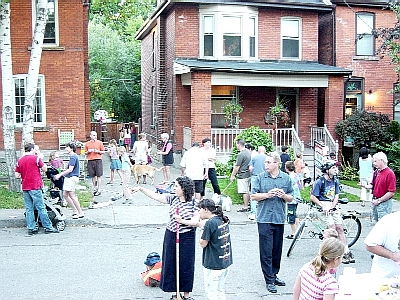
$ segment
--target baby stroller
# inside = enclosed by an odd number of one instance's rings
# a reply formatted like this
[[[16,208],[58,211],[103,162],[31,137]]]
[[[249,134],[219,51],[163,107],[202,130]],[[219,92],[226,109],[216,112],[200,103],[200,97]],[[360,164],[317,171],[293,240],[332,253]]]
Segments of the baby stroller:
[[[58,200],[53,198],[51,200],[47,195],[43,195],[44,199],[44,202],[48,216],[53,225],[57,230],[62,231],[65,229],[66,223],[65,225],[66,216],[64,215],[63,214],[61,210],[61,206],[57,204]],[[39,222],[38,211],[34,210],[35,217],[36,223],[36,229],[38,229],[40,221]]]
[[[55,181],[54,176],[60,173],[58,170],[52,166],[48,166],[46,173],[47,178],[50,179],[51,183],[50,189],[47,191],[51,199],[57,199],[56,203],[60,204],[61,206],[65,207],[68,205],[63,197],[62,189],[63,190],[64,177],[59,178],[61,179],[56,180]]]

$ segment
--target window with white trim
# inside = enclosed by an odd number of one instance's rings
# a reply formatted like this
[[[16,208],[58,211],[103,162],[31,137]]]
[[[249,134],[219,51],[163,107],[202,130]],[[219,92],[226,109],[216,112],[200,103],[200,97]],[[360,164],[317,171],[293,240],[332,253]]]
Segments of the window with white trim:
[[[281,19],[281,47],[282,51],[281,56],[284,59],[297,59],[295,60],[301,59],[301,50],[300,52],[301,46],[301,19],[285,17]]]
[[[200,9],[200,57],[214,59],[256,59],[257,55],[257,38],[258,30],[256,25],[258,18],[258,10],[252,7],[223,5],[203,5]]]
[[[47,17],[43,43],[47,46],[52,45],[59,46],[58,29],[58,0],[48,0],[47,9]],[[32,0],[32,22],[33,26],[32,27],[34,32],[36,20],[36,7],[38,0]]]
[[[375,15],[372,13],[361,12],[356,14],[356,55],[361,56],[370,56],[374,55],[375,47],[375,38],[372,33],[374,28],[374,21]]]
[[[23,122],[23,117],[25,101],[27,93],[27,74],[23,74],[14,76],[15,92],[15,122],[17,126],[22,126]],[[36,127],[45,126],[45,80],[43,75],[39,75],[38,79],[38,83],[36,95],[34,102],[34,126]]]

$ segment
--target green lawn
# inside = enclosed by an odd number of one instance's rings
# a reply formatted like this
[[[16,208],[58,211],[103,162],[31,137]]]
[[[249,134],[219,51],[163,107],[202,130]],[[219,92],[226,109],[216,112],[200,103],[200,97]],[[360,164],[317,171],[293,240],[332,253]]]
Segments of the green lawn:
[[[243,204],[243,200],[241,195],[237,194],[237,188],[236,179],[226,190],[223,194],[228,196],[231,197],[233,204]],[[306,201],[310,201],[310,193],[311,187],[305,187],[302,191],[301,189],[301,194],[302,198]],[[358,196],[348,193],[343,193],[343,195],[341,195],[341,198],[345,197],[349,199],[350,202],[358,202],[360,201]],[[218,179],[218,181],[221,191],[223,191],[230,181],[227,177],[223,179]],[[211,187],[211,183],[207,183],[207,187]],[[348,185],[343,181],[340,182],[344,184]]]
[[[8,191],[6,183],[0,186],[0,209],[17,209],[24,208],[24,203],[23,199],[22,192],[16,192]],[[87,187],[85,190],[77,190],[76,193],[80,202],[82,207],[84,208],[88,207],[90,202],[93,201],[93,197],[86,183],[80,180],[79,184]],[[49,186],[49,182],[46,178],[44,181],[45,186]]]

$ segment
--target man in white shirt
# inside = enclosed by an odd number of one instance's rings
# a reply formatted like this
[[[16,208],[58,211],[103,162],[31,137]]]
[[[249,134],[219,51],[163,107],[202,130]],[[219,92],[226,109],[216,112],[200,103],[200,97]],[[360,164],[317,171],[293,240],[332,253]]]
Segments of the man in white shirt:
[[[394,213],[388,214],[383,217],[376,224],[366,238],[364,242],[367,250],[374,254],[371,270],[372,273],[382,278],[388,278],[396,275],[400,275],[400,212],[396,212]]]
[[[181,167],[182,176],[185,175],[192,179],[195,185],[195,197],[200,200],[201,198],[201,194],[203,191],[203,180],[208,178],[208,164],[205,158],[204,153],[200,148],[199,143],[194,142],[189,150],[185,152],[180,163]]]

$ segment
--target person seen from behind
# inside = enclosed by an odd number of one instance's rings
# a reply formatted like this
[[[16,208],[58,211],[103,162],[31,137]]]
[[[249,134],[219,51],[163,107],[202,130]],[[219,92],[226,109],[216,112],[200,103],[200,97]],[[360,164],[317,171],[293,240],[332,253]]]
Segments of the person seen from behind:
[[[208,199],[204,199],[199,203],[200,213],[199,211],[201,220],[207,220],[204,225],[200,240],[200,244],[203,249],[203,254],[202,261],[204,276],[204,281],[207,300],[222,299],[226,299],[224,287],[230,265],[232,265],[232,257],[231,240],[229,228],[229,221],[228,217],[224,216],[221,206],[216,206],[213,200]]]
[[[282,146],[281,149],[282,152],[280,156],[281,164],[280,169],[282,172],[286,172],[285,166],[286,162],[291,160],[291,159],[288,153],[287,153],[289,148],[286,146]]]
[[[345,249],[345,245],[337,239],[332,237],[323,241],[319,249],[318,255],[310,262],[304,265],[299,272],[295,282],[293,292],[294,300],[334,300],[339,291],[339,287],[337,281],[330,272],[331,269],[336,269],[341,263]]]
[[[359,169],[359,184],[361,187],[361,192],[360,196],[361,206],[365,206],[365,201],[373,202],[372,201],[372,190],[370,189],[365,188],[365,186],[370,186],[368,185],[372,182],[373,170],[373,163],[371,155],[369,153],[371,152],[366,147],[362,147],[360,150],[359,161],[358,159]],[[367,194],[368,192],[368,196],[367,198]]]
[[[245,147],[245,143],[243,139],[238,139],[236,142],[236,146],[239,151],[237,158],[230,177],[230,180],[232,183],[237,175],[237,193],[242,195],[243,199],[244,207],[238,210],[238,212],[249,212],[250,192],[250,182],[251,178],[249,168],[249,164],[251,160],[251,153]]]
[[[42,176],[40,171],[47,172],[47,166],[43,163],[42,158],[36,155],[35,144],[29,143],[24,146],[25,153],[17,162],[15,169],[15,177],[22,179],[22,184],[23,198],[26,210],[26,223],[28,231],[28,235],[31,236],[39,232],[36,226],[36,224],[34,212],[35,208],[38,212],[38,216],[46,234],[51,233],[58,233],[59,231],[53,227],[48,215],[44,202],[42,189],[43,187],[43,183]]]

